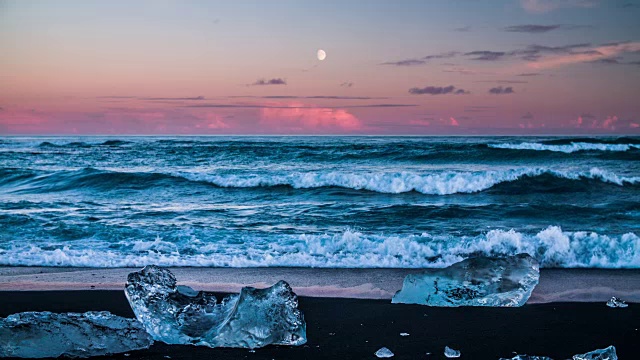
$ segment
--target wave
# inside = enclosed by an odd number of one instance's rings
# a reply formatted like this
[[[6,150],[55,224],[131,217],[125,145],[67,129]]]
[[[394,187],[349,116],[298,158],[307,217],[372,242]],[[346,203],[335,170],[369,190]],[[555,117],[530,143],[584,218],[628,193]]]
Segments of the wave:
[[[596,143],[590,142],[572,142],[568,144],[557,145],[553,145],[541,143],[524,142],[522,143],[510,143],[488,144],[487,147],[498,149],[524,150],[545,151],[568,153],[583,151],[600,151],[623,152],[640,149],[640,144],[635,144],[631,143],[625,144]]]
[[[544,268],[640,268],[640,237],[633,233],[628,233],[618,236],[605,235],[587,231],[567,232],[556,226],[550,226],[534,235],[511,230],[492,230],[482,235],[457,237],[449,235],[373,235],[351,230],[340,233],[319,235],[282,235],[277,238],[263,239],[223,240],[210,243],[193,238],[183,242],[174,243],[157,238],[151,241],[123,241],[116,244],[94,240],[78,240],[68,243],[26,243],[20,240],[0,246],[0,265],[17,266],[131,267],[139,267],[149,264],[169,266],[224,267],[311,267],[334,268],[406,268],[443,267],[472,256],[483,255],[495,256],[527,253],[535,257]]]
[[[69,170],[43,174],[22,169],[0,169],[0,179],[4,180],[5,186],[14,186],[20,191],[34,191],[39,192],[72,190],[87,187],[93,187],[102,189],[125,188],[143,189],[177,181],[187,181],[203,183],[224,188],[250,188],[287,186],[297,189],[310,189],[332,187],[389,194],[416,192],[429,195],[445,195],[481,192],[500,184],[523,182],[542,179],[543,187],[536,183],[537,188],[544,190],[544,186],[553,186],[549,182],[562,180],[596,182],[621,186],[635,185],[640,183],[640,177],[630,177],[620,176],[612,172],[596,168],[580,172],[561,171],[543,168],[529,168],[492,171],[460,172],[449,171],[423,174],[412,172],[383,172],[355,173],[331,171],[327,172],[306,172],[283,174],[233,174],[219,175],[204,173],[178,172],[170,173],[136,172],[118,172],[88,168],[80,170]]]
[[[640,177],[622,177],[608,171],[593,168],[586,172],[565,172],[541,168],[529,168],[498,171],[459,172],[447,172],[428,174],[421,174],[409,172],[387,173],[366,173],[320,172],[298,173],[283,175],[216,175],[192,173],[178,173],[174,175],[197,181],[203,181],[222,187],[244,188],[255,187],[288,186],[298,189],[329,187],[337,187],[358,190],[365,190],[382,193],[397,194],[415,191],[423,194],[436,195],[447,195],[459,193],[474,193],[489,189],[499,184],[518,181],[527,178],[532,178],[549,175],[555,178],[578,181],[583,179],[594,180],[621,186],[640,183]]]
[[[579,142],[583,143],[616,144],[640,144],[640,137],[617,137],[613,138],[609,137],[569,137],[567,138],[560,138],[542,141],[541,143],[548,145],[567,145]]]

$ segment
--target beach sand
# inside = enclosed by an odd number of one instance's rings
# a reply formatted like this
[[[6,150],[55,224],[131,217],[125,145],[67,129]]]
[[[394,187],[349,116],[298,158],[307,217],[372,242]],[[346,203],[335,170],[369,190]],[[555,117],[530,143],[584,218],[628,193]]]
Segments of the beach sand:
[[[514,356],[513,352],[551,356],[555,359],[565,359],[577,354],[612,345],[616,347],[620,359],[636,359],[640,353],[640,304],[631,304],[628,308],[610,309],[603,303],[568,303],[528,304],[520,308],[435,308],[417,305],[391,304],[388,300],[300,297],[299,306],[304,313],[307,324],[308,344],[298,347],[271,346],[257,350],[253,353],[246,349],[213,349],[201,347],[154,344],[151,349],[106,357],[117,359],[375,359],[374,352],[385,345],[397,355],[393,359],[444,359],[443,350],[445,346],[461,350],[463,359],[495,359]],[[77,291],[0,291],[0,316],[4,317],[12,313],[27,311],[81,312],[93,310],[108,310],[117,315],[132,317],[132,312],[122,291],[81,290]],[[402,332],[410,333],[407,337],[399,336]]]
[[[298,295],[314,297],[329,297],[375,299],[391,299],[395,292],[401,289],[403,280],[407,274],[424,272],[424,269],[329,269],[307,268],[170,268],[181,285],[186,285],[198,290],[225,292],[238,292],[244,285],[262,288],[270,286],[280,280],[286,280]],[[556,302],[603,302],[615,296],[630,302],[640,302],[640,269],[617,270],[601,269],[542,269],[539,283],[528,302],[530,304]],[[113,268],[109,269],[93,268],[12,267],[0,267],[0,291],[67,290],[122,290],[128,274],[140,268]]]

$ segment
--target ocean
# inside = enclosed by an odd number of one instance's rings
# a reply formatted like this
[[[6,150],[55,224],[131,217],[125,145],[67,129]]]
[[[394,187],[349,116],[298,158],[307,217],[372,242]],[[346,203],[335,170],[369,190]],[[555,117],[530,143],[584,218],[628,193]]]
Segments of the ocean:
[[[532,254],[544,268],[640,268],[640,137],[252,137],[0,137],[0,266],[137,267],[147,265],[210,267],[419,268],[446,266],[473,255]]]

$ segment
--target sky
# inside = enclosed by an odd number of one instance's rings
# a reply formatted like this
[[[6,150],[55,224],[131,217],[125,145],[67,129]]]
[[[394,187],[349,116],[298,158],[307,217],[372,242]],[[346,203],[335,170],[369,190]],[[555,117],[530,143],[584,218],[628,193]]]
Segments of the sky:
[[[394,1],[370,0],[184,1],[0,0],[0,135],[109,134],[149,135],[154,134],[343,134],[400,135],[553,134],[640,134],[640,0],[504,0]],[[316,57],[319,48],[327,52],[324,61]]]

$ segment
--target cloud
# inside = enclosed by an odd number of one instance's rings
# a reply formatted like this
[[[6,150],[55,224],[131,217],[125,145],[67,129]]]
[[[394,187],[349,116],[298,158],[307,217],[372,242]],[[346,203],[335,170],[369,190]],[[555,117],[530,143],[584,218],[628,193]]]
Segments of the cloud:
[[[597,6],[597,1],[591,0],[520,0],[522,8],[528,12],[533,13],[544,13],[563,8],[589,8]]]
[[[96,98],[101,99],[134,99],[138,97],[133,96],[99,96]]]
[[[521,119],[526,120],[530,120],[534,119],[534,116],[529,112],[528,112],[522,116]]]
[[[337,109],[317,107],[306,105],[299,103],[292,103],[284,106],[277,105],[273,107],[263,108],[260,112],[260,124],[269,128],[270,132],[301,133],[306,133],[311,132],[316,133],[353,132],[363,129],[363,123],[355,116],[344,109]]]
[[[571,44],[560,46],[551,46],[539,45],[535,44],[527,46],[526,48],[513,50],[508,54],[511,56],[519,57],[524,60],[531,61],[536,61],[544,55],[553,54],[570,54],[585,50],[577,50],[590,47],[592,45],[588,43],[579,43],[577,44]]]
[[[454,28],[453,31],[460,32],[468,32],[472,29],[471,28],[470,26],[464,26],[462,27]]]
[[[451,73],[455,73],[463,75],[490,75],[494,74],[490,72],[485,72],[474,70],[467,68],[454,65],[446,64],[452,67],[450,67],[442,70],[444,72]]]
[[[525,24],[523,25],[514,25],[503,28],[503,30],[508,32],[531,33],[544,33],[555,30],[571,30],[591,28],[593,27],[586,25],[577,25],[561,24],[545,25]]]
[[[544,74],[538,73],[521,73],[516,75],[516,76],[523,77],[530,77],[541,76]]]
[[[476,83],[487,83],[506,84],[523,84],[528,83],[528,81],[518,80],[479,80],[477,81],[473,81]]]
[[[505,52],[487,51],[489,50],[482,50],[480,51],[475,51],[464,53],[465,56],[472,56],[471,60],[492,61],[500,60],[503,59],[506,54]]]
[[[609,115],[605,117],[600,117],[587,113],[579,115],[577,119],[571,122],[571,124],[578,128],[611,131],[623,129],[633,129],[640,128],[640,124],[636,123],[630,119],[623,119],[615,115]]]
[[[421,119],[416,119],[408,121],[408,125],[427,127],[427,126],[440,127],[445,126],[456,127],[460,126],[458,120],[452,116],[446,118],[440,118],[428,117]]]
[[[499,95],[506,94],[511,94],[515,93],[515,92],[512,87],[505,87],[499,86],[497,87],[492,88],[487,91],[491,94]]]
[[[130,108],[122,107],[105,109],[97,111],[39,111],[20,109],[11,112],[4,118],[0,117],[0,124],[4,124],[10,133],[25,134],[68,134],[73,133],[96,134],[178,134],[219,133],[231,127],[219,112],[205,109],[165,108]]]
[[[456,89],[456,86],[451,85],[444,87],[433,86],[429,86],[422,88],[418,88],[416,87],[409,89],[408,93],[416,95],[421,95],[425,94],[432,95],[455,94],[457,95],[464,94],[468,94],[469,92],[462,89]]]
[[[294,106],[301,109],[315,108],[315,106],[308,105],[286,105],[260,104],[215,104],[212,103],[208,104],[200,104],[186,105],[183,107],[192,108],[226,108],[249,109],[281,109],[283,108],[290,109]],[[419,105],[413,104],[378,103],[380,104],[372,104],[352,105],[340,106],[340,108],[381,108],[404,107],[414,107]],[[271,97],[271,99],[298,99],[295,97]]]
[[[550,56],[534,62],[530,62],[529,66],[536,69],[554,68],[567,65],[579,63],[599,61],[603,59],[608,59],[615,58],[622,54],[629,53],[640,52],[640,42],[628,42],[624,43],[615,43],[602,45],[597,47],[593,47],[582,51],[570,51],[565,54]]]
[[[256,86],[275,85],[287,85],[286,80],[285,80],[281,78],[273,78],[268,80],[262,79],[260,79],[249,85],[252,86]]]
[[[452,51],[438,54],[428,55],[421,58],[408,59],[381,63],[380,65],[407,66],[417,66],[426,64],[429,60],[438,59],[446,59],[451,58],[457,56],[459,52]]]
[[[352,82],[344,82],[340,84],[340,87],[346,87],[350,88],[355,84]]]
[[[205,100],[205,97],[201,96],[196,96],[198,97],[170,97],[144,98],[140,98],[141,100],[158,101],[182,101],[180,100],[189,101],[196,101]]]
[[[563,26],[558,24],[554,25],[539,25],[528,24],[524,25],[518,25],[508,26],[502,29],[508,32],[533,33],[544,33],[561,28]]]
[[[402,60],[393,62],[386,62],[380,64],[382,65],[405,66],[411,66],[422,65],[426,64],[426,60],[414,59],[404,59],[406,60]]]

